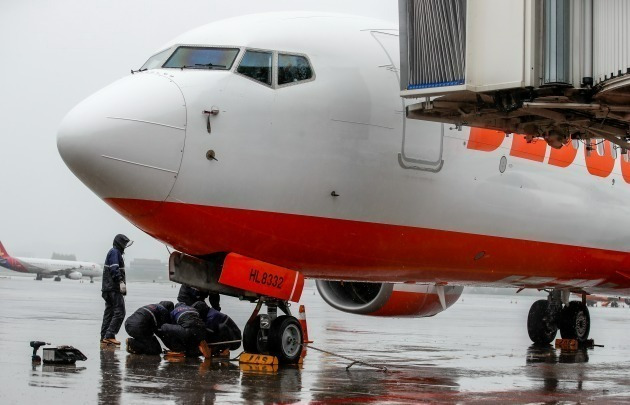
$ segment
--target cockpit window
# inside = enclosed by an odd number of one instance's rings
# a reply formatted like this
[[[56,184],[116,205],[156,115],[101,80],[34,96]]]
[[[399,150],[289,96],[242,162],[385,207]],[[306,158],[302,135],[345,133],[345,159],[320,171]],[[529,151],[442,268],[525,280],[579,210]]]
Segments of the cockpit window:
[[[265,84],[270,85],[272,84],[272,53],[270,52],[248,50],[245,53],[237,69],[237,72],[248,77]]]
[[[175,51],[162,67],[166,68],[208,69],[221,70],[229,70],[234,62],[240,49],[230,48],[210,48],[202,47],[180,46]]]
[[[153,69],[160,68],[170,53],[171,49],[169,48],[158,53],[150,57],[140,69],[141,70],[148,70]]]
[[[283,54],[278,54],[278,85],[281,85],[306,80],[313,78],[313,72],[308,60],[304,56]]]

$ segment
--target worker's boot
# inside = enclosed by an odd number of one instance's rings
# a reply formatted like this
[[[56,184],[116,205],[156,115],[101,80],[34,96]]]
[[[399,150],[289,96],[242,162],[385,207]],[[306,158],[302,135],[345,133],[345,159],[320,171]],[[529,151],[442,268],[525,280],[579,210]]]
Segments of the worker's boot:
[[[110,344],[118,346],[122,343],[114,338],[106,338],[102,340],[102,343]]]

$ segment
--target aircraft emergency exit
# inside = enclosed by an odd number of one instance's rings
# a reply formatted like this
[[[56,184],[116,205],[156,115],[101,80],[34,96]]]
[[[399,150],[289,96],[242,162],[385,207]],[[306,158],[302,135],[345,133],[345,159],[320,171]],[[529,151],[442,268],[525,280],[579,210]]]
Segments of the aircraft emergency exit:
[[[61,281],[61,276],[73,280],[78,280],[84,277],[89,277],[92,283],[94,277],[99,277],[102,273],[102,267],[96,263],[77,261],[34,258],[13,257],[9,255],[0,241],[0,266],[17,272],[36,274],[36,280],[41,280],[44,278],[54,278],[55,281]]]
[[[546,289],[550,299],[536,302],[529,313],[528,330],[533,341],[550,342],[559,328],[564,337],[588,338],[590,324],[588,309],[581,301],[569,302],[569,293],[630,291],[630,264],[627,241],[630,187],[621,180],[619,156],[610,178],[588,175],[583,154],[576,154],[568,167],[548,164],[550,151],[544,151],[541,162],[526,158],[531,144],[519,143],[514,154],[511,137],[492,149],[470,143],[470,131],[405,118],[404,110],[408,102],[399,96],[399,31],[395,23],[353,16],[315,13],[275,13],[234,18],[202,26],[167,43],[138,70],[87,98],[67,114],[58,132],[58,151],[72,172],[110,206],[148,234],[182,252],[171,258],[171,276],[190,284],[223,291],[217,276],[196,279],[193,272],[177,274],[185,267],[202,274],[226,271],[222,266],[244,259],[292,270],[315,280],[324,299],[336,308],[353,313],[389,316],[431,316],[454,304],[465,285],[478,285]],[[244,347],[260,352],[285,330],[292,339],[302,336],[277,319],[267,333],[259,314],[244,330]],[[273,321],[276,307],[286,311],[286,299],[279,299],[269,313]],[[281,284],[276,272],[268,282]],[[295,280],[286,297],[296,290]],[[288,351],[292,346],[276,343]]]

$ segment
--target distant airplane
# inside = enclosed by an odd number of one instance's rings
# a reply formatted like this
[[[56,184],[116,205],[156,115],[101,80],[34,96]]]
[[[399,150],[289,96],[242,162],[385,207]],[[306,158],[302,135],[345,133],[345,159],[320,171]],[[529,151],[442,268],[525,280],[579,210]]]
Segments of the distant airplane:
[[[54,278],[55,281],[61,281],[62,276],[72,280],[78,280],[84,277],[89,277],[91,282],[93,282],[93,277],[101,276],[102,273],[100,264],[89,262],[33,258],[11,257],[0,241],[0,267],[4,267],[11,270],[23,273],[32,273],[36,274],[36,280],[41,280],[44,278]]]
[[[600,305],[606,307],[611,307],[615,308],[619,307],[619,302],[627,304],[625,305],[630,305],[630,298],[625,298],[617,296],[609,296],[589,294],[586,297],[586,302],[587,306],[592,306],[590,307],[596,306],[598,302],[602,304]]]

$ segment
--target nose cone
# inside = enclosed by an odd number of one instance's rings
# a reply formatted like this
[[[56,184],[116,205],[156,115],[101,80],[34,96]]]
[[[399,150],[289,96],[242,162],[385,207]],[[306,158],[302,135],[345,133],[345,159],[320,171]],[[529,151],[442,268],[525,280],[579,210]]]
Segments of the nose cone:
[[[154,73],[149,72],[130,76],[118,81],[96,93],[76,106],[64,119],[58,132],[57,144],[60,155],[68,167],[82,182],[103,199],[136,199],[162,201],[166,199],[176,180],[182,157],[186,132],[186,107],[184,98],[178,86],[170,78]]]

